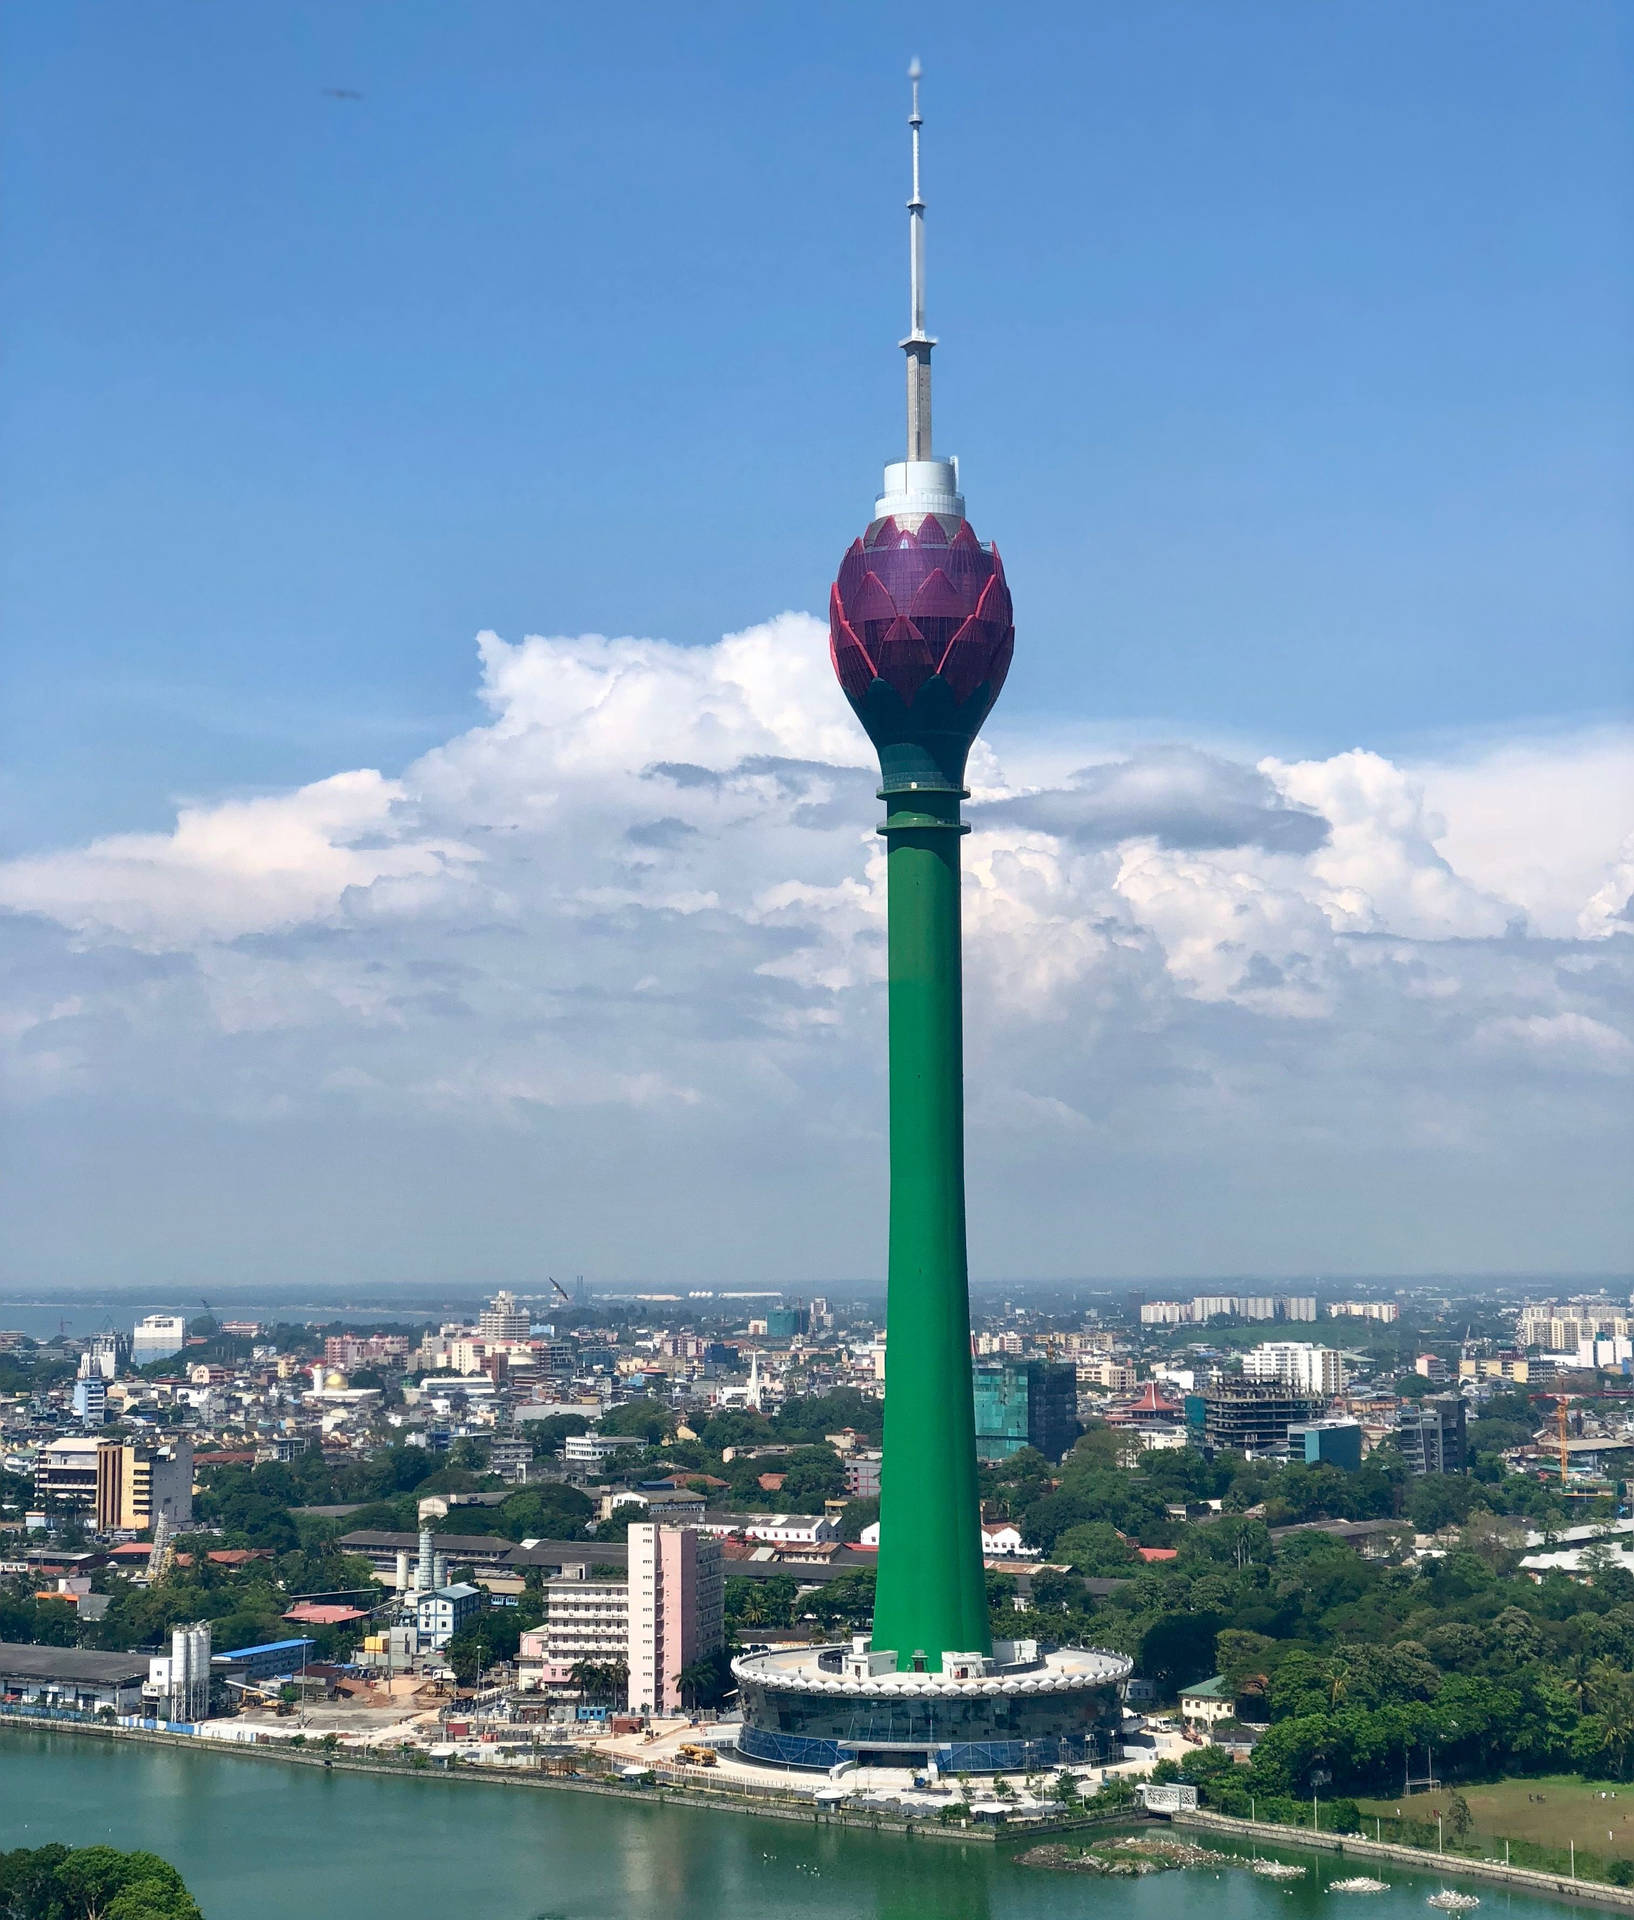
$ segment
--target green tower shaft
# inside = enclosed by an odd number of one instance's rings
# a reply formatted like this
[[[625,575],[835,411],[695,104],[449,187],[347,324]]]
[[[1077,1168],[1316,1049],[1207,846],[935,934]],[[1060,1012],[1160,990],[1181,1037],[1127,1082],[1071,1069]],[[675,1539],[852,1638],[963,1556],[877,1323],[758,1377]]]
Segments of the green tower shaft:
[[[960,874],[960,790],[885,793],[887,820],[890,1113],[890,1220],[885,1459],[873,1646],[896,1652],[898,1668],[940,1671],[944,1651],[990,1652],[974,1435],[965,1222]]]
[[[873,520],[845,555],[830,594],[830,652],[841,688],[880,756],[887,847],[890,1106],[890,1208],[884,1460],[873,1649],[894,1655],[897,1669],[942,1672],[947,1653],[990,1654],[975,1445],[965,1227],[960,859],[965,770],[972,743],[1005,682],[1015,640],[1012,603],[997,548],[981,544],[967,520],[957,461],[932,454],[929,361],[936,341],[925,331],[918,63],[911,67],[910,332],[902,342],[908,369],[907,458],[887,465]]]

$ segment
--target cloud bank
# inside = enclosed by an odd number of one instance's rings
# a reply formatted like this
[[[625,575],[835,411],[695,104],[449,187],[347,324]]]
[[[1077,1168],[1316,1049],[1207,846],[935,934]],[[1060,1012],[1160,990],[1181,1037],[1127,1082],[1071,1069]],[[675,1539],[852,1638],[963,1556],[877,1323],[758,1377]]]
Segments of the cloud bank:
[[[792,613],[704,648],[596,637],[479,641],[487,720],[391,777],[353,769],[292,792],[185,806],[170,833],[119,835],[0,866],[10,983],[0,1015],[21,1274],[255,1273],[484,1278],[555,1264],[617,1276],[871,1276],[883,1258],[883,868],[870,752],[832,681],[820,625]],[[974,757],[965,892],[973,1259],[993,1276],[1617,1267],[1627,1265],[1634,1061],[1634,742],[1608,730],[1403,765],[1362,748],[1321,760],[1244,759],[1183,741],[1084,757],[1063,780],[1059,750],[1000,719]]]

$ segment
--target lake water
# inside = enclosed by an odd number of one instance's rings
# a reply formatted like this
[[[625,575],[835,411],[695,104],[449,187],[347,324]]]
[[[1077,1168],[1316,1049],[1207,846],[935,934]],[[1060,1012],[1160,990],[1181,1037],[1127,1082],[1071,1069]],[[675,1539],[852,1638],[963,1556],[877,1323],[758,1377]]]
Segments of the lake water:
[[[553,1791],[335,1772],[251,1759],[8,1729],[0,1732],[0,1847],[103,1843],[152,1849],[178,1866],[209,1920],[465,1920],[752,1920],[1067,1920],[1163,1920],[1201,1911],[1222,1920],[1434,1920],[1423,1901],[1439,1882],[1310,1853],[1317,1869],[1289,1891],[1239,1870],[1170,1872],[1114,1881],[1015,1867],[1004,1848],[929,1841]],[[1562,1920],[1565,1907],[1482,1886],[1481,1920]],[[1327,1880],[1369,1870],[1394,1883],[1387,1895],[1352,1898],[1323,1891]]]

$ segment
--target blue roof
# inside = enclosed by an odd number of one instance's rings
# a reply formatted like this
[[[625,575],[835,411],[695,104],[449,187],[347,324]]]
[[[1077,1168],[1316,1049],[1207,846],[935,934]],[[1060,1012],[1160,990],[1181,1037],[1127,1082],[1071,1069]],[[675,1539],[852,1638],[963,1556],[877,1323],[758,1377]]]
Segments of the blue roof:
[[[227,1651],[215,1657],[231,1660],[243,1659],[275,1652],[291,1651],[316,1646],[315,1640],[305,1637],[298,1637]]]

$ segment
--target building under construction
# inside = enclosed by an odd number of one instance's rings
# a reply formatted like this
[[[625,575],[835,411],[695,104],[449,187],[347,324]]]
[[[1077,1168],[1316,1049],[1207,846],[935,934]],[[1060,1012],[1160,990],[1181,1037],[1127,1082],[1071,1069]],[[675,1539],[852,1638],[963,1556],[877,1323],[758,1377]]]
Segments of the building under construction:
[[[1204,1394],[1204,1454],[1211,1459],[1220,1452],[1235,1452],[1251,1457],[1287,1457],[1290,1427],[1307,1424],[1322,1412],[1322,1402],[1281,1382],[1252,1382],[1234,1379],[1219,1383]]]

